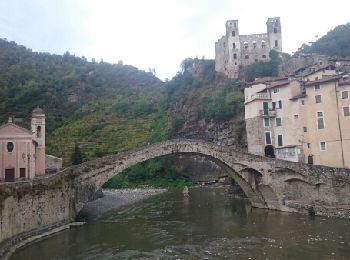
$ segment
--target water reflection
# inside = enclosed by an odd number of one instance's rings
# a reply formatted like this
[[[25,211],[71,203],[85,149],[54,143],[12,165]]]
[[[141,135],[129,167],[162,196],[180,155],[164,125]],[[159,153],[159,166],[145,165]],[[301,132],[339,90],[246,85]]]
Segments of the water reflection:
[[[17,252],[11,259],[156,259],[266,259],[350,259],[350,226],[347,220],[321,218],[310,219],[306,216],[263,210],[252,208],[249,203],[229,197],[222,189],[190,189],[189,196],[184,198],[181,190],[177,191],[172,191],[136,204],[108,213],[104,217],[81,228],[67,231],[27,247]]]

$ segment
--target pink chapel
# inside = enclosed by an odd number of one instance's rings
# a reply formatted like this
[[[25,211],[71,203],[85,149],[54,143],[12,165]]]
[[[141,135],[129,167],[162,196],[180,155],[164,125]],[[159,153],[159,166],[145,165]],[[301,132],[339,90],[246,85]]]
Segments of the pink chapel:
[[[44,175],[46,169],[45,156],[45,113],[41,108],[37,107],[32,111],[31,124],[31,130],[23,128],[13,123],[11,117],[7,123],[0,126],[0,180],[9,182],[22,179],[32,179],[36,176]]]

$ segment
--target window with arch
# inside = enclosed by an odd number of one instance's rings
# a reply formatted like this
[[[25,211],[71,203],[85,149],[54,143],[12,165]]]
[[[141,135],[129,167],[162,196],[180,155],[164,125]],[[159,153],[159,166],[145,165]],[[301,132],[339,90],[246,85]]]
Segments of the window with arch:
[[[37,126],[36,133],[36,137],[39,138],[41,137],[42,133],[42,131],[41,126]]]
[[[232,36],[234,37],[236,35],[235,31],[232,31]]]
[[[274,28],[274,33],[277,33],[278,31],[277,27]]]
[[[235,52],[233,55],[234,60],[235,59],[237,59],[237,54]]]
[[[7,148],[7,152],[11,153],[11,151],[12,153],[14,149],[14,145],[13,142],[8,142],[6,148]]]
[[[236,44],[234,42],[232,45],[233,49],[237,48],[236,47]]]

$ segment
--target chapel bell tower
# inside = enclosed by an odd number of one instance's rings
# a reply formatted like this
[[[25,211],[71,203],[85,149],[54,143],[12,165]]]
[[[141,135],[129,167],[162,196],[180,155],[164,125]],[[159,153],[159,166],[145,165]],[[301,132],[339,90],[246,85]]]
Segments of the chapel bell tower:
[[[41,175],[45,174],[45,116],[44,112],[41,108],[37,107],[32,111],[31,126],[31,130],[33,134],[33,140],[34,140],[36,144],[35,155],[35,167],[36,175]]]

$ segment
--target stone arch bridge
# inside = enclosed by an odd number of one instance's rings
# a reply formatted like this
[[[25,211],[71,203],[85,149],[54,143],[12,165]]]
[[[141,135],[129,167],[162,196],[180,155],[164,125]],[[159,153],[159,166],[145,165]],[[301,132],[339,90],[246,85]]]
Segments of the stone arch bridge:
[[[202,141],[192,140],[175,139],[151,145],[135,151],[108,156],[66,169],[56,174],[48,175],[26,182],[0,184],[0,243],[6,241],[19,238],[72,221],[77,214],[88,201],[93,199],[96,191],[100,189],[107,180],[131,166],[150,159],[171,154],[195,154],[205,156],[219,164],[240,186],[254,207],[293,212],[307,212],[308,207],[313,206],[318,214],[331,215],[349,217],[350,195],[350,170],[302,164],[256,156],[237,150]]]

